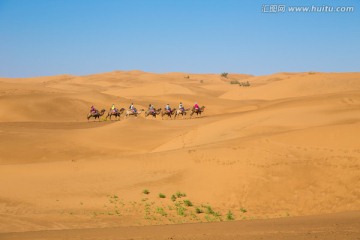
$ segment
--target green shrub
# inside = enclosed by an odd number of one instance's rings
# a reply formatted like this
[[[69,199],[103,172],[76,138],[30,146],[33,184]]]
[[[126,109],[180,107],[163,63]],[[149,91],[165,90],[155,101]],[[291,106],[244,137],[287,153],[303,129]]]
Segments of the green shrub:
[[[226,216],[227,220],[230,220],[228,221],[233,220],[234,220],[234,218],[233,213],[229,210]]]
[[[185,206],[189,206],[189,207],[193,206],[192,202],[189,200],[184,200],[184,202]]]
[[[159,207],[157,207],[156,212],[163,216],[167,216],[167,214],[163,208]]]
[[[186,194],[179,191],[175,193],[175,195],[177,198],[186,197]]]
[[[214,215],[213,214],[215,213],[211,206],[207,205],[209,206],[205,206],[206,212],[208,214]]]
[[[222,74],[221,72],[221,77],[227,78],[228,77],[228,73],[227,72],[223,72]]]
[[[159,198],[166,198],[166,195],[162,194],[163,193],[159,193]]]
[[[197,207],[195,210],[197,214],[203,213],[203,210],[201,208]]]

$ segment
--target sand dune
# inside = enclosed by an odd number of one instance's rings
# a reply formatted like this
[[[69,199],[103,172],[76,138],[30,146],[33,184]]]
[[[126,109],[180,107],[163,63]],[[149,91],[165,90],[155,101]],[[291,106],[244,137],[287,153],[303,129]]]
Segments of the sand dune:
[[[129,231],[130,236],[137,236],[129,226],[158,225],[180,223],[197,223],[187,227],[191,233],[195,228],[210,229],[215,225],[198,224],[202,222],[228,221],[229,210],[236,222],[216,225],[220,229],[251,228],[264,226],[261,220],[252,227],[248,219],[267,219],[264,224],[298,221],[318,221],[312,215],[345,212],[339,219],[350,217],[358,218],[360,207],[360,107],[360,73],[281,73],[268,76],[257,76],[230,74],[227,79],[215,74],[195,74],[177,73],[157,74],[138,71],[117,71],[86,76],[65,75],[22,79],[0,79],[0,225],[1,239],[17,239],[40,238],[35,231],[58,230],[57,232],[44,232],[43,239],[55,239],[75,233],[68,229],[82,229],[95,228],[97,233],[104,233],[100,228],[116,227],[110,232]],[[87,121],[86,116],[91,105],[108,110],[112,103],[127,108],[132,101],[138,109],[146,109],[149,103],[162,108],[169,102],[175,108],[181,100],[187,109],[196,102],[207,107],[202,117],[172,119],[157,117],[122,117],[120,121]],[[274,235],[270,230],[258,231],[268,238],[281,239],[292,235]],[[169,197],[178,191],[185,192],[186,196],[172,201]],[[242,87],[229,81],[250,81],[251,87]],[[216,239],[216,232],[206,237],[194,234],[197,239]],[[359,234],[352,228],[347,239],[355,239]],[[306,239],[305,232],[300,232],[295,238]],[[194,206],[185,206],[183,200],[190,200]],[[226,238],[236,240],[240,233]],[[342,224],[336,234],[341,234],[344,229]],[[6,232],[27,232],[12,235]],[[165,194],[166,198],[159,198],[159,193]],[[141,193],[147,188],[151,194]],[[341,224],[347,220],[333,220]],[[324,229],[332,228],[324,223]],[[157,239],[152,234],[148,239]],[[204,213],[197,213],[196,207]],[[245,239],[254,235],[244,235]],[[297,217],[311,215],[305,218]]]

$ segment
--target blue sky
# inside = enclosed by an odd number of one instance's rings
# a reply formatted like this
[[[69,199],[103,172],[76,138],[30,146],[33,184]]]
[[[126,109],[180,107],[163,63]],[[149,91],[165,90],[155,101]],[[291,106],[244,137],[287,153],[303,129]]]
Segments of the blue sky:
[[[281,72],[321,71],[328,72],[360,72],[360,2],[347,0],[318,1],[314,0],[299,1],[289,0],[131,0],[0,0],[0,77],[26,77],[65,74],[83,75],[118,70],[131,70],[136,69],[151,72],[174,72],[211,73],[232,72],[259,75]],[[262,5],[283,4],[287,6],[355,6],[354,13],[262,13]]]

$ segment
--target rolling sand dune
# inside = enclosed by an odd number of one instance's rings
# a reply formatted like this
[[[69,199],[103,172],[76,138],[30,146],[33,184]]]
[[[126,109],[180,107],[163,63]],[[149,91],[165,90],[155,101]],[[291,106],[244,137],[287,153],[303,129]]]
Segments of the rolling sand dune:
[[[282,73],[266,76],[231,74],[226,79],[214,74],[190,74],[178,73],[156,74],[139,71],[117,71],[86,76],[65,75],[22,79],[0,79],[0,239],[104,239],[221,239],[266,239],[306,239],[318,237],[322,239],[358,239],[360,235],[359,227],[360,191],[360,73]],[[108,111],[113,102],[118,107],[127,108],[132,101],[138,109],[146,109],[149,103],[163,108],[167,102],[176,108],[181,100],[187,109],[196,102],[206,106],[203,116],[172,119],[157,117],[121,117],[121,121],[87,121],[86,116],[91,105]],[[234,80],[250,82],[251,87],[243,87],[229,82]],[[171,200],[171,196],[179,191],[187,195]],[[158,193],[163,193],[166,197],[161,199]],[[144,194],[143,189],[148,189],[150,193]],[[173,225],[179,223],[191,223],[195,224]],[[222,223],[203,223],[225,221]]]

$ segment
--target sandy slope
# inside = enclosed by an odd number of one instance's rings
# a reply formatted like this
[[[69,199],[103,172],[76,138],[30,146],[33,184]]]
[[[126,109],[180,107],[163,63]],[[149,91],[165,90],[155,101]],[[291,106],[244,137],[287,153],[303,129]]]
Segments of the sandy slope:
[[[87,76],[77,76],[65,75],[25,79],[0,79],[0,232],[12,232],[92,228],[201,222],[226,220],[228,211],[232,212],[236,220],[312,215],[360,210],[360,85],[360,73],[283,73],[258,77],[231,73],[228,80],[217,75],[172,73],[164,74],[155,74],[138,71],[117,71]],[[167,102],[176,107],[180,100],[188,108],[196,101],[206,106],[205,115],[200,117],[173,120],[140,116],[117,121],[89,122],[85,118],[91,105],[108,110],[113,102],[119,107],[127,107],[132,101],[140,109],[152,103],[157,107],[163,107]],[[169,197],[177,191],[185,192],[187,196],[172,202]],[[234,80],[251,82],[251,87],[240,87],[228,82]],[[194,207],[184,207],[183,199],[190,199]],[[206,213],[209,206],[220,215]],[[195,207],[202,209],[205,213],[195,214]],[[158,193],[165,193],[166,199],[159,199]],[[200,228],[212,229],[211,225],[199,225]],[[150,189],[149,196],[142,193],[143,189]]]

